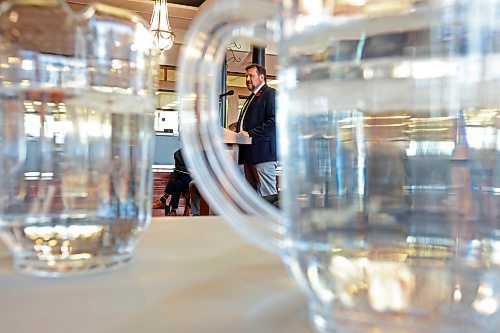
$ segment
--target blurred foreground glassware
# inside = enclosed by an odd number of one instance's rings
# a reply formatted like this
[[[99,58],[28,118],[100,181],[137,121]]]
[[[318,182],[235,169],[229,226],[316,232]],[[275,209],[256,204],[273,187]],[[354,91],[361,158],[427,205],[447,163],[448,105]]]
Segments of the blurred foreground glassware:
[[[407,333],[496,332],[500,326],[500,22],[500,0],[433,0],[297,1],[229,1],[220,1],[200,14],[190,28],[182,58],[179,86],[182,102],[181,119],[185,154],[198,186],[213,208],[241,233],[261,245],[281,255],[291,274],[308,297],[311,321],[319,332]],[[282,215],[259,200],[225,155],[217,120],[217,97],[214,92],[226,46],[235,38],[246,39],[255,45],[275,44],[279,51],[278,126],[283,175],[280,182]]]
[[[153,123],[156,51],[146,23],[129,11],[99,4],[90,5],[82,14],[74,14],[64,1],[13,1],[2,2],[0,9],[0,196],[0,235],[12,251],[16,268],[25,273],[54,277],[78,274],[118,266],[130,259],[139,237],[150,221],[150,196],[152,185],[151,165],[153,149]]]

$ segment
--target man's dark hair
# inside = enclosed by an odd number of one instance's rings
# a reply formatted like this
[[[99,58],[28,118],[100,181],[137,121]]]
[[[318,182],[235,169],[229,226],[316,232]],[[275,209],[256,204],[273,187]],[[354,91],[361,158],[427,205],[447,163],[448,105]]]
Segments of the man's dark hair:
[[[262,75],[264,75],[264,79],[266,84],[267,82],[267,76],[265,67],[262,66],[258,64],[253,63],[245,67],[245,71],[249,70],[250,69],[255,68],[257,72],[257,74]]]

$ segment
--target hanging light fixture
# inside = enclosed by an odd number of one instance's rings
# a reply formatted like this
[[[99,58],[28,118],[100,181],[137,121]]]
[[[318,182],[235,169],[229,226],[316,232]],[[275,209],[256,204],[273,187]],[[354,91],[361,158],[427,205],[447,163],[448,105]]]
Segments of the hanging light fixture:
[[[155,0],[153,13],[151,19],[150,26],[150,30],[154,35],[155,39],[160,50],[162,51],[170,49],[173,45],[175,35],[174,34],[169,23],[168,15],[167,0]]]

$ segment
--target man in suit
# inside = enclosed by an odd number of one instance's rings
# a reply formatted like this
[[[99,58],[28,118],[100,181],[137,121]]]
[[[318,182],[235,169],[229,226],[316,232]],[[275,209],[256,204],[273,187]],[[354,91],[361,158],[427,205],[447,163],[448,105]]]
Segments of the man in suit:
[[[253,138],[251,145],[240,145],[239,150],[239,164],[243,164],[245,177],[252,187],[254,187],[261,196],[265,196],[277,194],[276,181],[277,154],[276,147],[275,104],[276,90],[266,85],[267,80],[265,67],[255,64],[251,64],[245,68],[246,74],[246,84],[251,94],[245,103],[240,113],[239,118],[234,130],[245,136]]]

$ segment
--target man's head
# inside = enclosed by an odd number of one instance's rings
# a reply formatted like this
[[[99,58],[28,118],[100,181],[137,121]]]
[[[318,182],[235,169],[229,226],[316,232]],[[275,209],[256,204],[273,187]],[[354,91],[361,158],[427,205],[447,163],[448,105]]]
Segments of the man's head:
[[[249,64],[245,69],[246,73],[245,75],[247,88],[251,91],[253,91],[263,83],[267,82],[266,71],[264,67],[260,65],[256,64]]]

